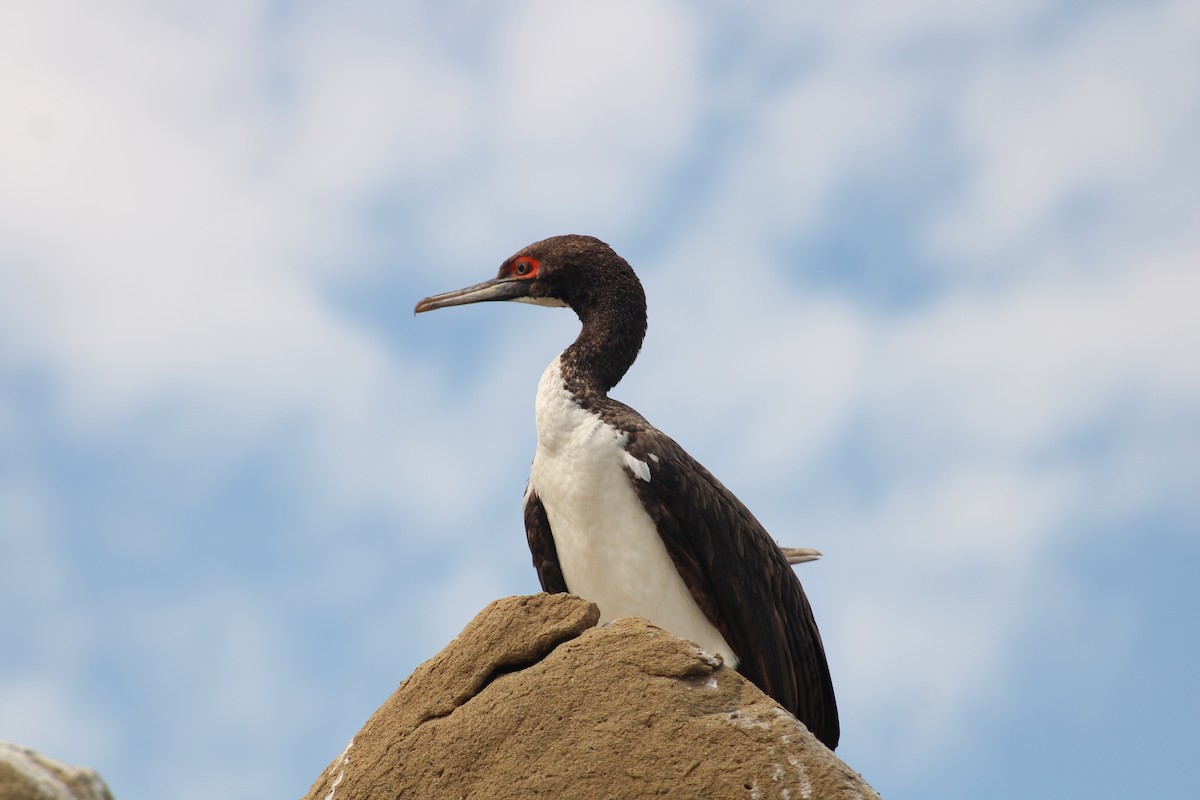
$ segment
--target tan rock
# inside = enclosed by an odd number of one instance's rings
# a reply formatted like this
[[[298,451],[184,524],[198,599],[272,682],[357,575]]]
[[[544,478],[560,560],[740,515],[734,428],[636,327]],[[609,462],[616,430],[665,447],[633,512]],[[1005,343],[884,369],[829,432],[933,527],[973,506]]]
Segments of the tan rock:
[[[790,715],[741,676],[695,646],[639,619],[625,618],[598,629],[596,606],[573,595],[539,595],[498,600],[482,611],[450,645],[406,679],[319,778],[306,796],[314,800],[380,800],[384,798],[624,798],[657,796],[723,798],[876,798],[872,789]]]
[[[33,750],[6,742],[0,742],[0,800],[113,800],[110,791],[98,774],[90,769],[68,765],[42,755]]]

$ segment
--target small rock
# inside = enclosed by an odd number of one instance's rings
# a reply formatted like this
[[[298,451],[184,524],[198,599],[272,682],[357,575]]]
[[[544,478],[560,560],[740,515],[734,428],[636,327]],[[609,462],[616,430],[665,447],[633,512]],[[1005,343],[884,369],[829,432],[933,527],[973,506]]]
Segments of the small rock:
[[[90,769],[67,765],[42,755],[33,750],[0,740],[0,800],[112,800],[112,796],[107,786],[97,773]]]

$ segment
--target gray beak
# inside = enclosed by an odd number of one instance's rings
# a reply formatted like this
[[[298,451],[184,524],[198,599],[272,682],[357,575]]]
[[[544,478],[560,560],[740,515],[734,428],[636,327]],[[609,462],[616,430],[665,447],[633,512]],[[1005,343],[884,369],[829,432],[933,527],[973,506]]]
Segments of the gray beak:
[[[425,298],[416,304],[414,313],[418,313],[453,306],[489,301],[504,301],[520,299],[528,296],[530,281],[506,278],[496,278],[475,285]]]

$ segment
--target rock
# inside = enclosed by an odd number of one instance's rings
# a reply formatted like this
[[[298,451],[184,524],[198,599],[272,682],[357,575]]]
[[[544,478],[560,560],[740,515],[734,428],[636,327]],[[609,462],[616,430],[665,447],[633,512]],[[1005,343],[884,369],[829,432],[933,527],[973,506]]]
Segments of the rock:
[[[0,800],[113,800],[110,791],[98,774],[90,769],[67,765],[15,744],[0,741]]]
[[[538,595],[497,600],[481,612],[448,647],[416,670],[377,711],[313,785],[305,800],[379,800],[383,798],[600,798],[651,797],[868,799],[879,796],[792,716],[716,657],[638,618],[622,618],[597,629],[597,607],[575,595]]]

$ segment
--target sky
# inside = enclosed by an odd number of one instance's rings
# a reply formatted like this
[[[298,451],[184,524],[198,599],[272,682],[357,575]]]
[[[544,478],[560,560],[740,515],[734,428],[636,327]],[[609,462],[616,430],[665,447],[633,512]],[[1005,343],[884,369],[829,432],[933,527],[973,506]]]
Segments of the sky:
[[[887,798],[1200,796],[1200,313],[1200,6],[1190,0],[849,3],[612,2],[75,2],[7,0],[0,14],[0,737],[100,771],[120,800],[299,797],[397,684],[494,598],[537,591],[518,508],[535,442],[531,403],[540,372],[578,331],[571,312],[497,303],[413,317],[418,298],[491,278],[502,260],[529,242],[562,232],[598,235],[634,264],[647,289],[651,326],[639,360],[614,393],[672,436],[737,493],[782,544],[820,548],[825,558],[798,568],[824,637],[842,716],[841,756]]]

